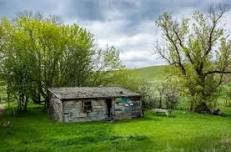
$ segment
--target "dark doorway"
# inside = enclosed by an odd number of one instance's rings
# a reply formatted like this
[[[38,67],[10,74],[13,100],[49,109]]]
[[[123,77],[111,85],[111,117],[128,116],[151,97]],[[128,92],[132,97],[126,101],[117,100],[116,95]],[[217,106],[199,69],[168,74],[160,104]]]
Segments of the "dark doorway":
[[[107,118],[108,120],[112,120],[112,99],[106,99],[106,106]]]

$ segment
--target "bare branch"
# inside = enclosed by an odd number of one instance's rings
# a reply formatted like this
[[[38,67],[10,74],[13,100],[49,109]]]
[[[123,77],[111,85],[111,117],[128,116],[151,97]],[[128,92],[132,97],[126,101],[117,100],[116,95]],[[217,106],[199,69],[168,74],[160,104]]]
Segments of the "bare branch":
[[[231,72],[231,71],[225,71],[219,70],[215,70],[213,71],[209,71],[205,73],[205,75],[214,74],[230,74]]]
[[[191,56],[187,50],[185,49],[188,49],[184,46],[182,41],[177,31],[176,32],[176,27],[174,28],[173,26],[173,31],[176,36],[176,37],[179,42],[179,44],[184,51],[186,56],[187,56],[189,60],[193,65],[193,61]]]
[[[226,7],[222,7],[220,4],[219,9],[219,10],[218,12],[215,8],[211,7],[210,7],[209,11],[209,15],[212,22],[212,26],[210,31],[209,33],[208,44],[208,48],[205,53],[204,56],[204,57],[208,55],[211,52],[213,44],[213,38],[215,30],[217,27],[218,23],[223,16],[224,14],[227,10],[227,8]]]
[[[168,39],[175,49],[175,50],[177,54],[177,59],[178,59],[177,63],[179,66],[181,70],[183,75],[186,75],[186,71],[183,64],[182,63],[182,59],[181,58],[179,49],[176,43],[170,35],[168,29],[168,27],[164,26],[162,27],[164,28],[166,35],[167,39]]]

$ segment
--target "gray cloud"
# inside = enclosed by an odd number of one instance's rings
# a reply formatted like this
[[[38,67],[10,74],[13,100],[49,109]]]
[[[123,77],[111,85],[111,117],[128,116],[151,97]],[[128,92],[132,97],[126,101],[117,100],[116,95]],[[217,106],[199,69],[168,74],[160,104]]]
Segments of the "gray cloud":
[[[0,0],[0,16],[6,16],[11,18],[15,17],[16,13],[26,10],[37,12],[38,11],[46,15],[55,15],[61,17],[65,24],[76,22],[87,29],[95,35],[96,42],[99,47],[104,47],[107,45],[113,45],[121,50],[121,58],[124,64],[130,67],[138,67],[164,63],[162,60],[152,54],[154,44],[155,40],[160,39],[160,34],[158,30],[154,25],[154,21],[162,12],[167,11],[172,13],[176,17],[180,17],[190,15],[195,10],[199,10],[206,11],[210,5],[223,2],[227,4],[231,4],[231,0],[156,0],[38,0]],[[229,16],[225,18],[230,18],[231,13],[229,13]],[[231,25],[227,25],[229,28]]]

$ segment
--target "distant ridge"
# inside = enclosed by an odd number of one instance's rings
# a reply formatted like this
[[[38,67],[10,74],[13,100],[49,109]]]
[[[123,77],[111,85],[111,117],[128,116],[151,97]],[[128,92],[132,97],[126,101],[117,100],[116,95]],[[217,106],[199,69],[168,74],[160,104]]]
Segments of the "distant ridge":
[[[133,72],[137,77],[148,81],[154,81],[161,80],[165,79],[165,78],[168,74],[168,69],[171,67],[168,65],[160,65],[156,66],[151,66],[139,68],[129,69],[129,71]]]

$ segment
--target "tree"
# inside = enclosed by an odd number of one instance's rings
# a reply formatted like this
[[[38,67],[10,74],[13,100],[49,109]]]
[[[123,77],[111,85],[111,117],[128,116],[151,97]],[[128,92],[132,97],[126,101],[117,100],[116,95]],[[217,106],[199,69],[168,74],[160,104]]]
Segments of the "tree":
[[[13,27],[8,20],[4,19],[1,23],[1,29],[2,27],[5,31],[5,35],[1,35],[5,38],[3,39],[4,45],[3,43],[2,58],[1,60],[2,64],[1,69],[2,75],[5,81],[6,81],[8,93],[10,92],[17,100],[18,104],[18,110],[20,111],[24,111],[28,108],[27,107],[28,100],[30,96],[30,87],[32,87],[32,73],[35,72],[33,68],[33,64],[31,61],[35,60],[34,59],[29,49],[31,43],[29,37],[24,33],[17,29],[14,29]]]
[[[106,85],[110,84],[111,85],[116,82],[117,83],[118,78],[124,74],[126,70],[119,57],[119,50],[112,46],[112,47],[107,46],[105,49],[97,49],[95,54],[93,57],[92,67],[94,72],[92,74],[91,82],[90,82],[92,86]]]
[[[227,37],[221,24],[221,20],[224,14],[228,9],[221,6],[212,8],[211,6],[209,13],[205,14],[199,12],[195,12],[191,18],[185,18],[180,21],[172,19],[171,14],[165,13],[159,17],[159,18],[156,22],[157,26],[161,28],[162,32],[164,38],[166,43],[166,47],[157,46],[156,50],[161,57],[166,60],[169,64],[177,69],[177,74],[184,84],[185,88],[189,95],[190,99],[190,110],[194,111],[201,112],[205,109],[211,109],[214,105],[217,95],[219,87],[222,84],[224,75],[231,72],[227,69],[230,63],[231,44]]]
[[[48,88],[53,87],[89,86],[95,86],[105,84],[107,77],[105,77],[104,71],[110,71],[122,67],[119,58],[119,52],[113,47],[99,53],[97,48],[95,47],[93,35],[86,30],[86,29],[79,26],[77,24],[69,25],[58,23],[55,18],[45,18],[40,15],[38,16],[34,16],[29,13],[25,15],[19,16],[13,21],[6,19],[2,19],[0,22],[0,49],[1,75],[7,86],[8,93],[16,99],[19,111],[25,111],[28,103],[30,99],[37,103],[45,102],[44,107],[49,106],[47,102],[49,98]],[[95,62],[97,58],[102,59],[98,62]]]

